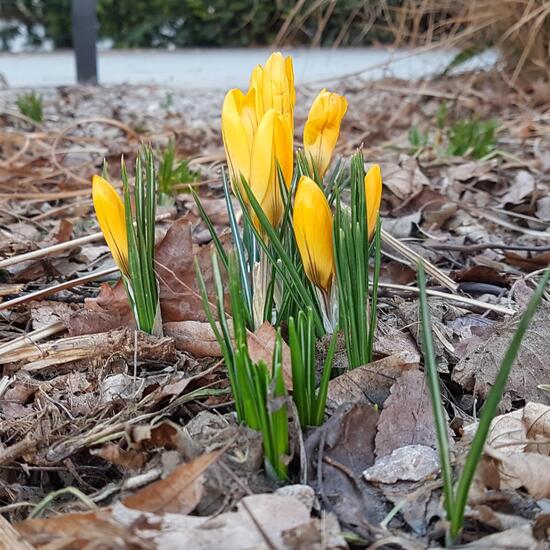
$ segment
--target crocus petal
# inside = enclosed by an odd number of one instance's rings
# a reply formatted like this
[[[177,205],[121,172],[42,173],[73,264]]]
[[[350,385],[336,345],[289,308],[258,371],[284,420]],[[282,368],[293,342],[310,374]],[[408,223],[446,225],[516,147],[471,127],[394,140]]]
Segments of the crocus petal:
[[[293,129],[293,116],[295,100],[295,94],[293,68],[292,61],[289,57],[285,59],[279,51],[271,55],[268,59],[263,70],[261,90],[262,92],[262,100],[264,112],[270,108],[274,109],[285,118],[291,129]]]
[[[95,175],[92,180],[92,197],[98,223],[117,266],[126,277],[130,276],[128,261],[128,243],[124,204],[121,198],[113,186],[102,177]]]
[[[241,176],[248,180],[250,167],[251,141],[253,134],[253,125],[248,106],[244,117],[241,116],[243,109],[250,99],[245,97],[241,90],[233,89],[226,94],[223,105],[222,112],[222,135],[228,163],[231,174],[232,185],[239,184]],[[247,123],[242,123],[244,118]]]
[[[347,99],[335,93],[331,93],[323,89],[315,99],[311,107],[304,129],[304,150],[311,170],[315,169],[321,179],[328,169],[339,135],[341,122],[347,110]]]
[[[373,164],[366,174],[364,181],[365,187],[366,205],[367,215],[368,233],[369,239],[371,239],[376,228],[378,220],[382,193],[382,179],[380,166],[377,164]]]
[[[273,109],[269,109],[262,118],[255,134],[252,149],[249,185],[253,193],[273,227],[279,226],[284,209],[278,177],[277,162],[280,167],[287,187],[291,185],[293,169],[293,147],[292,134],[284,118]]]
[[[277,114],[275,126],[275,153],[277,162],[279,163],[286,187],[290,189],[292,179],[294,163],[293,154],[293,133],[286,119],[280,115]]]
[[[260,121],[253,141],[251,160],[249,185],[254,196],[261,206],[266,216],[272,225],[277,226],[279,219],[277,198],[280,198],[276,184],[275,141],[275,127],[277,116],[276,110],[270,109],[264,115]]]
[[[332,283],[334,270],[333,240],[332,236],[333,226],[333,217],[327,200],[323,192],[313,180],[306,176],[302,176],[297,187],[293,212],[293,223],[295,236],[305,272],[310,281],[325,292],[329,294]]]
[[[252,71],[249,83],[249,92],[253,91],[254,97],[254,106],[256,114],[256,119],[260,120],[264,113],[263,100],[262,88],[263,84],[263,69],[261,65],[257,65]]]

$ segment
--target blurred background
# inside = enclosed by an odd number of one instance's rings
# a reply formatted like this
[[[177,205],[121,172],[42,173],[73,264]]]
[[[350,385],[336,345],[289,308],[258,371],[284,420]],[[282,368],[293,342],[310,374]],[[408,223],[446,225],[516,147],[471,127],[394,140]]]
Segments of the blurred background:
[[[501,63],[510,68],[513,80],[526,75],[530,78],[549,79],[550,1],[538,0],[300,0],[136,0],[0,0],[0,71],[5,86],[68,85],[76,82],[77,74],[71,50],[78,40],[94,39],[97,44],[97,71],[80,80],[93,80],[95,74],[100,83],[143,82],[171,83],[178,86],[200,88],[242,86],[246,83],[249,66],[265,59],[265,48],[291,49],[296,61],[297,82],[304,82],[364,72],[372,79],[390,75],[405,78],[428,76],[465,63],[463,69],[493,66],[499,51]],[[224,48],[223,56],[211,48]],[[413,49],[421,57],[409,55]]]

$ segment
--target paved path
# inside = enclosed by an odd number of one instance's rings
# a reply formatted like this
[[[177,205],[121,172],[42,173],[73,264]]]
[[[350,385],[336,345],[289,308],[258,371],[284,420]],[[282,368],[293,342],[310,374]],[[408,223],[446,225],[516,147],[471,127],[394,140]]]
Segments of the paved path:
[[[263,48],[244,49],[196,49],[168,51],[153,50],[109,51],[99,53],[99,78],[101,84],[139,83],[144,84],[152,83],[170,85],[187,89],[226,89],[232,87],[246,87],[251,67],[265,61],[270,52]],[[428,76],[444,69],[456,54],[447,50],[435,50],[412,56],[409,51],[378,48],[336,49],[307,49],[303,48],[284,51],[293,55],[297,84],[305,84],[338,78],[353,73],[361,73],[364,78],[373,79],[389,76],[404,78],[414,78]],[[75,65],[72,50],[50,53],[0,54],[0,71],[10,87],[35,87],[75,84]],[[493,52],[487,52],[482,56],[471,61],[466,68],[489,66],[495,62],[496,56]]]

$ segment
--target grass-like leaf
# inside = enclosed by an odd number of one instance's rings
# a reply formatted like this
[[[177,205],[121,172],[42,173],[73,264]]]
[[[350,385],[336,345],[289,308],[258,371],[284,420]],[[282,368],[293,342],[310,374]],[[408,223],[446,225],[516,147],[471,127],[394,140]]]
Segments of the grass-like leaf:
[[[550,276],[550,269],[546,270],[520,321],[503,359],[493,385],[484,403],[478,426],[470,447],[466,460],[455,491],[453,490],[452,473],[447,426],[441,397],[439,376],[435,356],[426,292],[426,282],[423,264],[418,265],[418,283],[420,290],[420,305],[424,360],[435,422],[441,465],[446,514],[450,525],[448,541],[451,545],[457,540],[464,522],[464,514],[472,481],[478,464],[481,458],[492,420],[495,416],[510,373],[529,325],[540,303]]]
[[[128,259],[130,274],[130,281],[125,281],[128,294],[137,324],[139,329],[149,333],[162,334],[162,327],[158,294],[158,289],[154,266],[155,227],[156,207],[156,179],[153,155],[151,148],[145,148],[137,157],[135,167],[135,184],[131,191],[125,163],[121,160],[121,175],[123,183],[124,202],[128,240]],[[134,200],[135,211],[132,210],[132,196]]]
[[[282,346],[280,334],[277,335],[273,356],[271,374],[265,362],[252,363],[248,350],[248,336],[245,304],[243,298],[241,281],[235,253],[231,252],[228,257],[229,294],[232,318],[232,330],[229,325],[224,308],[224,291],[217,254],[213,253],[212,260],[216,300],[216,319],[212,310],[205,283],[197,262],[195,262],[198,284],[204,309],[222,351],[227,369],[238,420],[251,428],[262,433],[266,471],[276,479],[283,480],[287,478],[287,467],[285,457],[288,453],[288,415],[286,390],[282,374]]]

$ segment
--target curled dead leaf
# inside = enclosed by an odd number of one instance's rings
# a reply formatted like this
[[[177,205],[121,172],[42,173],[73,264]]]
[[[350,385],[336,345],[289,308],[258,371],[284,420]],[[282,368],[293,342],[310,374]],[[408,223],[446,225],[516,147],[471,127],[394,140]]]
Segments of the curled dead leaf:
[[[192,511],[200,502],[202,495],[202,475],[210,465],[214,463],[226,450],[221,449],[210,453],[202,455],[195,459],[176,468],[165,478],[151,484],[121,501],[126,507],[143,511],[156,513],[167,512],[186,514]]]

